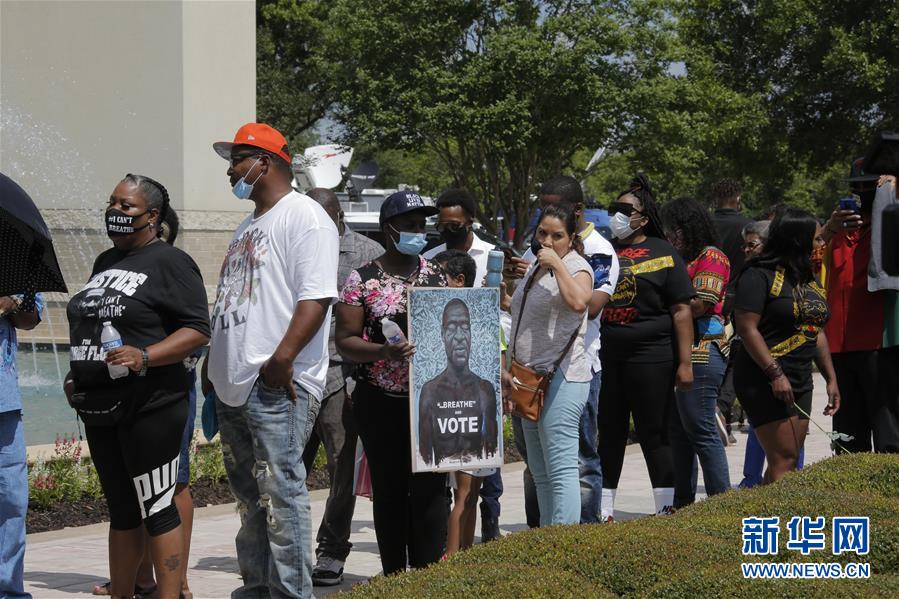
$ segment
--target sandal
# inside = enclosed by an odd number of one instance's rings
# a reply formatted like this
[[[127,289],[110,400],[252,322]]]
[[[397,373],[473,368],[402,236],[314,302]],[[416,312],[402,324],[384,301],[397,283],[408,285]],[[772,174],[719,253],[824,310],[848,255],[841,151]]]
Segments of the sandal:
[[[108,581],[100,585],[96,585],[91,593],[96,596],[107,596],[111,595],[111,581]],[[145,587],[135,584],[134,595],[138,597],[141,597],[145,595],[152,595],[157,589],[157,585],[154,585]]]

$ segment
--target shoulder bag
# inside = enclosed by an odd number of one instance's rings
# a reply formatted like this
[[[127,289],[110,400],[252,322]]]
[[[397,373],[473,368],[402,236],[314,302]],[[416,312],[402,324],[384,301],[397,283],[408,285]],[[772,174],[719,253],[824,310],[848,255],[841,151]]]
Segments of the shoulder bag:
[[[537,267],[528,280],[523,291],[522,300],[511,346],[512,357],[510,371],[516,388],[511,393],[510,399],[513,405],[512,413],[535,423],[539,420],[543,407],[545,395],[556,371],[572,346],[580,331],[580,324],[575,330],[572,336],[559,357],[548,372],[541,373],[518,362],[515,358],[515,346],[526,301],[529,292],[535,281],[538,269]]]

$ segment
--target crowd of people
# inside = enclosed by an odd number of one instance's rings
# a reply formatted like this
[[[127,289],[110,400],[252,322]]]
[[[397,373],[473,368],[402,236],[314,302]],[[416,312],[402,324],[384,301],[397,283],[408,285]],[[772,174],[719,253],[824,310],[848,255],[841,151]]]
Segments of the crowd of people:
[[[226,251],[210,316],[201,272],[189,255],[172,245],[179,229],[165,186],[149,177],[129,174],[113,188],[104,217],[113,246],[97,257],[87,282],[68,302],[71,368],[64,381],[65,396],[81,418],[110,512],[109,581],[94,592],[125,598],[152,592],[165,599],[191,596],[186,574],[192,517],[187,450],[194,426],[196,376],[216,416],[227,474],[241,521],[235,544],[242,583],[232,597],[310,597],[314,585],[339,585],[350,552],[357,439],[361,440],[370,473],[376,538],[384,574],[424,567],[473,544],[480,495],[483,542],[498,538],[502,480],[500,470],[413,473],[410,446],[410,361],[417,348],[404,337],[387,340],[381,323],[386,317],[408,332],[408,290],[413,287],[483,287],[491,245],[474,234],[476,202],[466,190],[448,189],[433,206],[411,191],[395,192],[379,208],[384,247],[347,227],[337,196],[327,188],[296,192],[285,137],[265,124],[241,126],[232,141],[215,143],[236,198],[253,202]],[[731,441],[737,401],[750,424],[742,486],[771,483],[800,467],[812,408],[813,363],[823,377],[834,429],[845,434],[844,451],[899,452],[896,364],[899,360],[899,307],[895,285],[870,276],[872,226],[884,204],[897,202],[895,178],[866,175],[857,160],[849,181],[858,209],[840,203],[825,223],[803,210],[780,205],[756,222],[742,214],[740,186],[729,178],[714,185],[715,212],[689,197],[658,204],[649,179],[639,173],[608,207],[611,241],[585,218],[586,203],[579,181],[563,174],[544,181],[539,192],[540,213],[529,249],[520,257],[509,254],[500,288],[503,395],[524,469],[527,524],[613,523],[615,498],[632,424],[648,470],[658,516],[695,502],[700,468],[708,496],[732,489],[725,448]],[[0,403],[3,556],[0,566],[0,596],[21,596],[27,486],[19,395],[4,382]],[[15,330],[36,327],[44,304],[40,294],[0,298],[1,378],[15,381]],[[306,479],[320,444],[324,446],[331,486],[313,555],[311,511]],[[536,372],[546,381],[537,416],[522,415],[512,401],[522,384],[515,372]],[[430,216],[445,243],[422,255]],[[207,345],[201,373],[193,370]]]

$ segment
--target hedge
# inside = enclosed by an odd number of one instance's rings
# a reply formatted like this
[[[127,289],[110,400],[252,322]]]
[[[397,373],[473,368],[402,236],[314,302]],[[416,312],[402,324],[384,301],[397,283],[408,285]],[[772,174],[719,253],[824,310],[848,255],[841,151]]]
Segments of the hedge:
[[[388,577],[379,576],[350,590],[350,597],[479,597],[724,597],[899,597],[899,456],[856,454],[830,458],[790,475],[775,485],[732,491],[678,511],[674,516],[646,518],[612,525],[557,526],[515,533],[493,543],[478,545],[430,568]],[[747,580],[742,577],[740,562],[869,562],[872,576],[866,580]],[[750,516],[780,516],[781,528],[778,556],[743,557],[742,552],[742,518]],[[870,555],[831,555],[831,519],[835,516],[870,516]],[[805,555],[786,549],[786,522],[793,516],[826,517],[826,549]]]

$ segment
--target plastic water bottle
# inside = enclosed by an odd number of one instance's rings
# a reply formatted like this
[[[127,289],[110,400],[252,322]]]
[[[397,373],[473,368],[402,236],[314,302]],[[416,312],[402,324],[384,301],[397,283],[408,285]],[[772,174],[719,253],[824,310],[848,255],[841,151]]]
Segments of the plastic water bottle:
[[[488,255],[486,281],[485,283],[487,287],[499,287],[502,280],[502,272],[504,260],[504,255],[502,251],[495,250],[491,250]]]
[[[115,329],[110,321],[104,321],[101,336],[101,343],[104,354],[115,348],[124,345],[120,333]],[[109,375],[112,379],[116,379],[128,376],[129,372],[129,367],[122,365],[115,365],[107,363]]]
[[[386,317],[381,320],[382,332],[388,344],[393,345],[404,343],[406,338],[399,326],[394,322]]]

